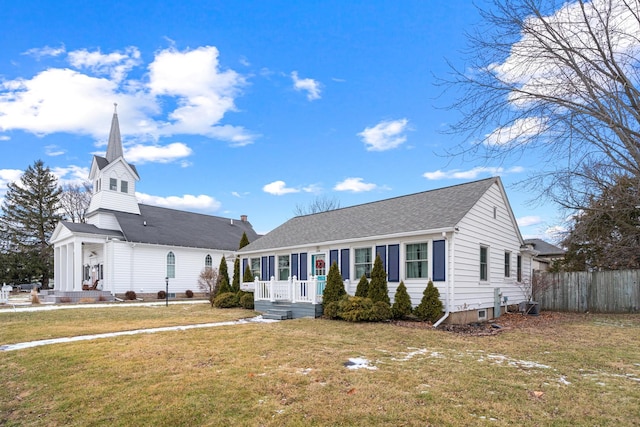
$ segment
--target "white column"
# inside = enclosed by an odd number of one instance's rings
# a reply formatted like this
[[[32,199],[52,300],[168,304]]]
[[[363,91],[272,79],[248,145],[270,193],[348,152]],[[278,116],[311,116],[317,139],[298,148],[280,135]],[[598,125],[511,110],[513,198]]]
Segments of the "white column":
[[[72,270],[73,290],[76,291],[82,291],[82,278],[83,274],[82,269],[82,242],[75,238],[72,246],[73,252]]]
[[[64,264],[65,276],[65,291],[73,291],[73,248],[71,244],[65,244],[65,260]]]
[[[275,302],[275,277],[273,276],[271,276],[271,278],[269,286],[270,295],[269,296],[271,302]]]
[[[58,246],[54,247],[54,290],[62,290],[61,284],[60,263],[60,248],[61,247]]]

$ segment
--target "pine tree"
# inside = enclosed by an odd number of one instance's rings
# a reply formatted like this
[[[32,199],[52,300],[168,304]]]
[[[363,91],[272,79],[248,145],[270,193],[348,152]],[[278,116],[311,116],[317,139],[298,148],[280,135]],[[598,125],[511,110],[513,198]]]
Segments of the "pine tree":
[[[224,255],[221,260],[219,269],[218,270],[218,280],[217,293],[219,294],[228,292],[232,291],[229,283],[229,279],[227,263]]]
[[[411,314],[413,310],[411,300],[405,285],[403,281],[401,281],[396,291],[394,298],[394,302],[392,308],[392,313],[394,318],[398,319],[403,318]]]
[[[2,216],[0,216],[0,236],[6,253],[12,253],[18,256],[23,269],[21,277],[28,277],[37,276],[44,289],[48,288],[49,280],[53,273],[53,248],[48,242],[57,224],[62,218],[60,211],[61,190],[57,185],[57,181],[55,177],[41,160],[36,160],[33,165],[28,167],[18,183],[9,183],[2,206]]]
[[[338,302],[346,293],[343,281],[337,263],[334,261],[331,266],[326,280],[326,285],[323,294],[323,307],[332,302]]]
[[[365,274],[363,274],[358,283],[355,294],[356,297],[361,297],[366,298],[368,295],[369,286],[369,282]]]
[[[239,249],[241,249],[246,246],[250,243],[248,238],[245,231],[244,231],[239,244]]]
[[[378,253],[375,260],[373,268],[371,272],[371,280],[369,284],[368,296],[374,303],[379,301],[384,302],[390,305],[390,299],[388,293],[386,273],[383,267],[381,258]]]
[[[234,261],[233,281],[231,286],[232,292],[239,292],[240,290],[240,260],[237,256]]]
[[[414,313],[420,320],[427,321],[434,323],[442,316],[443,305],[439,298],[440,296],[438,289],[434,286],[432,281],[430,279],[426,288],[425,288],[421,302],[414,311]]]
[[[244,272],[243,281],[244,283],[253,282],[255,279],[252,273],[250,266],[247,264]]]

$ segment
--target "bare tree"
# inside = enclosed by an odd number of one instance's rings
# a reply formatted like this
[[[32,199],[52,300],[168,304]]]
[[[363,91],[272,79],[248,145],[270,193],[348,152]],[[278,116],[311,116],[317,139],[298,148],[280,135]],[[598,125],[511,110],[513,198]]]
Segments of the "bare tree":
[[[213,308],[214,300],[217,294],[218,278],[218,270],[214,268],[208,267],[201,271],[198,280],[198,288],[206,294]]]
[[[72,183],[62,186],[61,203],[61,208],[66,219],[72,222],[82,223],[86,223],[86,215],[91,201],[92,189],[91,183],[85,181],[80,185],[74,184]]]
[[[482,10],[483,24],[470,35],[469,61],[464,70],[455,70],[443,83],[451,89],[461,91],[458,100],[450,107],[462,113],[462,119],[450,129],[463,135],[474,144],[463,144],[451,154],[485,154],[487,159],[505,158],[540,149],[547,162],[523,183],[566,208],[581,209],[587,207],[590,197],[601,192],[604,184],[612,182],[616,176],[640,177],[640,3],[636,0],[574,0],[569,2],[549,0],[494,0],[491,9]]]
[[[329,198],[326,196],[318,196],[306,206],[297,204],[293,214],[296,216],[300,216],[318,213],[333,210],[340,208],[340,201],[335,198]]]

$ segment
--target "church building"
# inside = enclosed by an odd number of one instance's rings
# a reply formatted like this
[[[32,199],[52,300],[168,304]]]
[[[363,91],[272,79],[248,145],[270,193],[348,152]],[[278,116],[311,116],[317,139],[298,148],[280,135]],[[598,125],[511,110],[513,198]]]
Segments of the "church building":
[[[233,273],[233,260],[243,234],[252,242],[259,237],[244,214],[238,220],[171,209],[138,203],[135,194],[137,182],[141,179],[136,168],[124,159],[117,112],[114,110],[106,155],[93,157],[89,177],[93,185],[92,196],[85,223],[59,222],[50,240],[54,247],[55,295],[73,294],[76,298],[81,291],[101,291],[101,295],[121,296],[128,291],[134,291],[138,294],[155,294],[168,286],[169,294],[182,295],[188,290],[198,292],[198,277],[206,267],[218,268],[223,255],[229,264],[229,273]]]

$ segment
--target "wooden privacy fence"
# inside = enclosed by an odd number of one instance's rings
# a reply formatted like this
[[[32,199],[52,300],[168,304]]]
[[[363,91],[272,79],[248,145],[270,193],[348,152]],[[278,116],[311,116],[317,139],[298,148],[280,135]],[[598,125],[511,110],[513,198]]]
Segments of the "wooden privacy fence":
[[[538,302],[542,309],[560,311],[621,313],[636,312],[640,311],[640,270],[620,270],[616,271],[580,272],[541,273],[534,288],[534,300]]]

